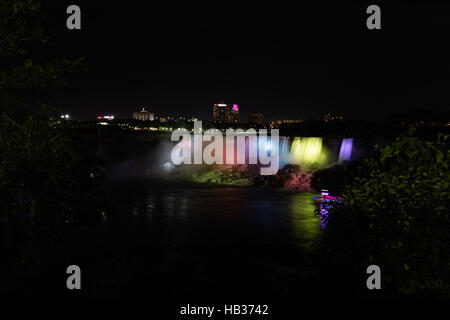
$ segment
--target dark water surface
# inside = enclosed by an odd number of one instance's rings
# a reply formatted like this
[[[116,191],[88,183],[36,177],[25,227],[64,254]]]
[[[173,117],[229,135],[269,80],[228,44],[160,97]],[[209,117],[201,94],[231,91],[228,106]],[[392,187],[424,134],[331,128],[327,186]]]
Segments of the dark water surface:
[[[284,192],[252,187],[224,187],[168,183],[143,178],[125,180],[113,185],[109,192],[113,212],[103,220],[100,235],[115,252],[107,269],[120,277],[110,288],[125,296],[141,294],[165,296],[207,295],[218,296],[291,296],[317,290],[316,274],[306,259],[311,247],[320,235],[320,220],[314,213],[313,194]],[[102,287],[102,294],[107,294]]]

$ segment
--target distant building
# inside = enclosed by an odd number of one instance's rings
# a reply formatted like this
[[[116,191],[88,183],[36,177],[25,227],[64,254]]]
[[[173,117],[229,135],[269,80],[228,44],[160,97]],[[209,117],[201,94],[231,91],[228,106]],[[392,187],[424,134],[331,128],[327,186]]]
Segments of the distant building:
[[[261,113],[252,113],[248,114],[248,122],[250,122],[260,124],[263,122],[263,114]]]
[[[232,122],[239,122],[239,109],[237,104],[230,105],[223,102],[219,102],[221,103],[215,104],[213,106],[213,121],[218,122],[223,122],[227,123]]]
[[[288,124],[292,124],[304,122],[304,120],[277,120],[276,123],[278,125],[286,123]]]
[[[105,115],[101,116],[98,116],[97,119],[100,120],[113,120],[114,118],[114,116],[112,115]]]
[[[420,127],[424,126],[429,127],[439,127],[448,126],[450,123],[450,112],[445,112],[437,113],[431,110],[426,109],[422,108],[418,108],[412,111],[404,113],[397,113],[392,115],[391,119],[393,123],[415,127]]]
[[[237,104],[233,104],[233,106],[231,110],[231,114],[232,122],[239,122],[239,108]]]
[[[231,111],[228,105],[223,102],[216,104],[213,105],[213,121],[218,122],[230,122],[231,118]]]
[[[154,114],[150,112],[149,112],[143,108],[142,109],[142,110],[137,112],[133,112],[133,119],[145,121],[149,121],[147,120],[153,121],[154,119]]]
[[[338,114],[336,114],[328,113],[324,115],[324,121],[326,122],[330,122],[343,121],[343,116]]]

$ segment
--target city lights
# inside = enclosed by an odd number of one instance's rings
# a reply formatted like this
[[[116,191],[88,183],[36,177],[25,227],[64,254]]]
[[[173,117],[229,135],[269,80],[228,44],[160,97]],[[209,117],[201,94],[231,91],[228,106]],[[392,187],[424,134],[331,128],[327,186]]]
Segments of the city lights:
[[[107,120],[113,120],[114,118],[114,116],[112,115],[107,115],[103,116],[98,116],[97,119],[100,120],[104,119]]]

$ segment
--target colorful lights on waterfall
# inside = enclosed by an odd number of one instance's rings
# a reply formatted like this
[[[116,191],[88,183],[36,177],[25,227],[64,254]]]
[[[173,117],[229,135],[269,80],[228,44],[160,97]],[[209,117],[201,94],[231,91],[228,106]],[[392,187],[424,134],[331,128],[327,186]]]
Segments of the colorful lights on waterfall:
[[[342,141],[340,149],[338,162],[347,161],[351,160],[352,151],[353,147],[353,138],[344,138]]]
[[[295,164],[324,164],[326,160],[326,155],[323,149],[323,145],[322,138],[318,137],[303,137],[305,138],[295,137],[291,149],[291,155]]]
[[[261,150],[267,154],[270,154],[271,149],[271,141],[270,137],[268,137],[263,139],[259,138],[258,139],[258,151]]]
[[[280,167],[282,167],[287,164],[290,163],[289,141],[289,137],[280,137],[279,147],[280,161]]]
[[[279,137],[278,150],[275,149],[270,136],[266,137],[256,136],[252,138],[252,148],[250,148],[250,138],[245,136],[245,149],[243,149],[244,156],[238,161],[237,156],[238,150],[235,139],[228,147],[225,137],[222,139],[223,143],[223,164],[255,164],[256,162],[249,161],[250,152],[254,159],[259,159],[261,154],[266,154],[270,156],[275,152],[279,152],[279,170],[287,165],[298,165],[306,172],[322,169],[344,161],[349,161],[355,157],[353,149],[353,138],[345,138],[333,141],[329,139],[318,137]],[[201,155],[208,144],[205,140],[198,144],[191,144],[194,140],[194,136],[191,132],[191,141],[179,142],[174,151],[177,154],[184,154],[182,150],[194,153],[194,145],[200,149]],[[221,133],[218,129],[216,133]],[[191,156],[192,162],[195,160]]]

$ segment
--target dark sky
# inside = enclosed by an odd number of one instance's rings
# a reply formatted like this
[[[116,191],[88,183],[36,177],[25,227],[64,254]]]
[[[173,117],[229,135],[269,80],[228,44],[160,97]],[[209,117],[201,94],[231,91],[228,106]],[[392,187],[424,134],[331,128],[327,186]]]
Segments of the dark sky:
[[[247,113],[255,111],[264,113],[265,120],[319,118],[326,112],[340,112],[348,119],[388,119],[393,112],[402,112],[421,107],[439,111],[448,110],[449,100],[450,52],[450,4],[413,1],[385,4],[378,2],[323,1],[261,2],[246,2],[212,1],[200,3],[185,1],[178,3],[170,1],[49,1],[44,3],[48,13],[47,19],[55,36],[54,43],[48,55],[73,57],[86,56],[89,72],[74,77],[70,86],[59,92],[53,99],[76,118],[92,118],[101,113],[111,113],[119,117],[131,117],[133,111],[143,106],[160,115],[180,115],[211,119],[213,103],[220,101],[240,104],[241,120],[247,120]],[[77,3],[82,9],[82,31],[66,30],[66,6]],[[371,4],[379,4],[382,11],[382,30],[367,30],[366,25],[366,7]]]

